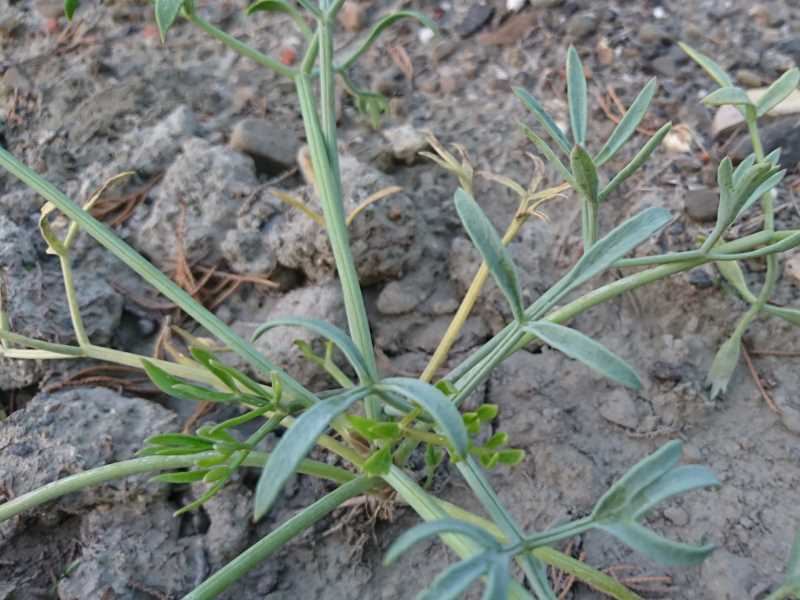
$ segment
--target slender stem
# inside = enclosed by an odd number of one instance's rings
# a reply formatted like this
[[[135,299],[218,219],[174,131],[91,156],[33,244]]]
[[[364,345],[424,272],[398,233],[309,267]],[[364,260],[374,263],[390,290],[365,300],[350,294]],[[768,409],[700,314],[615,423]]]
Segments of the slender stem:
[[[754,115],[746,119],[749,133],[756,160],[760,162],[764,160],[765,156],[758,128],[757,120]],[[764,221],[764,231],[774,231],[774,207],[772,193],[768,191],[761,197],[762,210]]]
[[[0,330],[0,338],[7,342],[13,343],[37,350],[63,356],[66,358],[75,358],[85,356],[85,350],[74,346],[52,343],[34,339],[13,332]],[[0,355],[6,356],[6,353],[12,350],[4,350],[0,351]]]
[[[520,552],[533,550],[538,547],[552,544],[563,539],[567,539],[578,535],[588,530],[593,526],[593,520],[589,517],[581,519],[564,524],[534,535],[526,536],[522,541],[506,550],[512,555],[516,555]]]
[[[212,600],[271,555],[280,549],[293,538],[300,534],[348,500],[364,493],[380,484],[381,480],[377,478],[359,478],[344,484],[307,507],[249,548],[207,579],[190,593],[184,596],[182,600]]]
[[[168,456],[151,456],[132,459],[103,466],[63,478],[17,497],[0,505],[0,523],[16,515],[71,493],[102,484],[106,482],[144,473],[163,470],[192,467],[200,460],[217,456],[217,452],[206,452],[190,455]],[[351,481],[355,476],[347,470],[306,458],[300,464],[298,472],[341,483]],[[248,467],[263,467],[269,455],[262,452],[252,452],[242,464]]]
[[[80,347],[92,345],[87,334],[85,328],[80,312],[79,304],[74,284],[73,273],[69,254],[65,252],[64,254],[59,256],[60,266],[61,266],[63,282],[65,287],[65,292],[71,319],[77,342]]]
[[[213,37],[238,53],[279,74],[290,78],[294,77],[297,71],[266,55],[258,51],[225,32],[219,29],[192,11],[186,15],[191,22]]]
[[[584,254],[597,242],[599,230],[599,206],[598,202],[588,199],[582,198],[581,210],[582,216],[582,237],[584,244]]]

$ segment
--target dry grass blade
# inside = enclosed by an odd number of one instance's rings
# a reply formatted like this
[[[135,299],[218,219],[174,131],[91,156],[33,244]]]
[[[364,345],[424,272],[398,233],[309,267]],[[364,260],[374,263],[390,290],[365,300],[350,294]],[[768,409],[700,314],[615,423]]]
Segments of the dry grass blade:
[[[768,393],[760,376],[755,368],[749,352],[745,344],[742,344],[741,348],[743,356],[760,394],[769,408],[778,415],[782,414],[781,409],[777,406]]]
[[[393,195],[403,191],[402,187],[396,186],[389,186],[370,195],[349,214],[346,221],[347,225],[349,226],[357,216],[372,204]]]

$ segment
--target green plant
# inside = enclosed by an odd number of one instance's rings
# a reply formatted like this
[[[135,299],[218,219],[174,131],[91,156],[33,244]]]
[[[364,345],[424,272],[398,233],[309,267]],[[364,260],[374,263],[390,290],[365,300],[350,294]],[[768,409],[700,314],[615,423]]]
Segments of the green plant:
[[[90,358],[142,368],[163,392],[188,401],[225,403],[243,408],[243,414],[218,424],[205,425],[192,434],[163,434],[149,438],[139,457],[68,477],[0,505],[0,521],[70,492],[135,473],[163,472],[154,478],[169,485],[202,481],[213,484],[203,496],[180,510],[190,510],[209,500],[240,467],[261,469],[253,510],[256,520],[269,511],[289,476],[299,472],[331,481],[337,488],[281,525],[185,597],[192,599],[212,598],[299,533],[354,496],[391,489],[427,522],[401,535],[386,557],[389,563],[421,539],[437,535],[463,559],[438,577],[426,597],[452,599],[480,577],[486,579],[484,598],[556,598],[546,575],[546,564],[557,566],[616,599],[639,597],[612,578],[555,550],[551,545],[591,529],[602,529],[636,550],[666,564],[694,564],[703,560],[714,547],[688,545],[664,538],[641,524],[642,518],[662,500],[719,483],[705,466],[678,466],[682,444],[672,441],[631,469],[599,500],[589,515],[541,532],[526,532],[514,521],[489,483],[484,469],[520,463],[524,456],[501,431],[479,445],[476,436],[498,409],[487,403],[472,412],[460,413],[459,406],[503,359],[537,339],[624,385],[637,389],[641,384],[633,368],[609,351],[563,323],[598,304],[636,288],[709,262],[716,262],[755,312],[765,311],[797,321],[800,312],[771,306],[767,301],[775,280],[776,254],[800,244],[800,231],[775,231],[770,200],[764,201],[765,229],[759,233],[725,242],[724,238],[734,220],[759,197],[768,196],[781,179],[774,156],[754,155],[734,170],[728,159],[720,165],[721,202],[717,226],[696,251],[629,259],[623,258],[669,222],[669,212],[654,208],[641,212],[601,237],[598,226],[599,206],[648,159],[670,126],[666,125],[603,187],[597,169],[613,157],[634,133],[655,91],[655,81],[647,85],[601,150],[593,158],[586,149],[587,111],[586,83],[576,50],[568,51],[568,92],[573,145],[529,93],[516,91],[559,149],[570,156],[569,170],[539,136],[524,125],[526,133],[582,198],[584,255],[557,283],[530,306],[524,306],[515,265],[505,247],[541,203],[557,198],[567,185],[541,190],[536,176],[527,188],[505,177],[488,176],[520,195],[520,206],[503,237],[498,234],[472,195],[473,170],[465,154],[460,162],[434,140],[434,160],[457,175],[462,187],[455,192],[455,205],[466,231],[484,260],[448,332],[420,378],[384,378],[378,370],[362,295],[352,258],[342,202],[334,102],[337,76],[356,98],[356,105],[374,121],[386,101],[355,86],[347,72],[387,26],[405,17],[434,28],[421,14],[404,11],[382,18],[353,53],[337,61],[331,32],[343,0],[297,1],[317,25],[313,31],[298,8],[282,0],[259,0],[247,11],[288,13],[308,43],[300,67],[288,67],[235,39],[199,16],[191,0],[154,0],[156,20],[163,38],[179,15],[235,51],[294,81],[306,130],[315,182],[345,299],[348,331],[301,317],[264,323],[255,336],[273,327],[302,326],[329,340],[323,357],[304,346],[306,357],[325,368],[337,386],[315,394],[257,351],[73,201],[1,148],[0,164],[47,200],[40,227],[52,251],[59,256],[78,345],[55,344],[14,334],[0,313],[0,335],[4,357],[35,359]],[[84,332],[71,275],[70,246],[79,230],[83,229],[247,363],[251,375],[229,367],[207,348],[192,346],[191,359],[175,364],[93,345]],[[507,327],[434,385],[432,381],[490,274],[509,302],[513,318]],[[487,520],[428,494],[407,471],[408,457],[422,444],[429,476],[448,456],[487,511]],[[767,282],[758,297],[751,295],[737,267],[737,260],[764,256],[768,262]],[[650,267],[567,301],[567,295],[610,268]],[[46,219],[56,209],[71,220],[65,240],[59,239]],[[316,445],[339,457],[346,468],[306,458]],[[269,454],[258,449],[262,441],[277,429],[286,430]],[[253,420],[261,425],[243,441],[237,428]],[[512,559],[521,567],[527,587],[510,575]],[[787,77],[771,97],[780,97],[793,78]],[[67,0],[64,8],[71,17],[79,1]]]

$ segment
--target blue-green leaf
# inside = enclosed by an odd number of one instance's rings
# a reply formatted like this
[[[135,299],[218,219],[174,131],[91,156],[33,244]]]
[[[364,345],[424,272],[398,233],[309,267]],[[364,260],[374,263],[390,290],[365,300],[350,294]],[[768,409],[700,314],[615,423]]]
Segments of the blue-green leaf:
[[[768,112],[789,96],[797,87],[800,82],[800,70],[793,68],[787,71],[770,86],[756,104],[756,112],[758,117],[764,116]]]
[[[506,600],[508,596],[508,587],[510,582],[508,558],[501,554],[497,553],[493,553],[488,557],[490,568],[482,600]]]
[[[682,452],[682,443],[676,439],[665,444],[658,450],[635,465],[618,481],[606,492],[596,504],[591,517],[598,522],[616,519],[621,516],[619,511],[624,510],[632,499],[641,491],[664,475],[679,462]]]
[[[246,14],[251,15],[256,12],[264,11],[265,12],[274,12],[283,13],[289,15],[296,24],[306,39],[309,39],[314,35],[302,15],[294,6],[283,0],[258,0],[247,7]]]
[[[630,504],[632,509],[631,517],[638,520],[654,507],[669,498],[695,489],[720,486],[720,482],[710,468],[700,465],[684,465],[673,468],[653,483],[639,491],[631,500]]]
[[[75,12],[80,4],[80,0],[64,0],[64,12],[67,19],[71,21],[73,17]]]
[[[714,357],[711,367],[708,374],[706,383],[711,386],[711,390],[710,394],[712,399],[716,398],[719,394],[724,392],[726,389],[739,361],[741,342],[741,335],[737,330],[733,335],[722,344]]]
[[[572,172],[578,187],[578,191],[582,194],[587,201],[594,202],[598,202],[598,177],[595,165],[590,156],[580,144],[576,144],[571,153],[570,157]]]
[[[750,100],[745,91],[738,87],[731,86],[729,87],[723,87],[707,95],[702,101],[704,104],[712,106],[732,105],[737,106],[755,106],[753,102]]]
[[[357,388],[320,402],[305,411],[289,430],[285,432],[269,457],[262,471],[256,488],[254,512],[254,520],[258,521],[272,506],[286,482],[295,472],[298,466],[314,445],[317,439],[325,432],[332,420],[348,409],[352,404],[368,395],[369,389]]]
[[[565,181],[570,184],[573,188],[577,189],[577,184],[572,174],[544,140],[532,131],[526,124],[520,122],[520,126],[525,134],[533,143],[536,147],[545,157],[558,171]],[[566,154],[569,154],[569,149]]]
[[[670,540],[657,534],[638,523],[632,522],[611,523],[598,526],[613,535],[633,549],[664,565],[673,566],[689,566],[701,563],[716,547],[712,544],[701,546],[695,546]]]
[[[670,121],[659,129],[646,143],[628,164],[623,169],[618,172],[599,194],[599,201],[603,201],[618,187],[634,173],[645,163],[656,148],[660,145],[667,133],[671,130],[672,125]]]
[[[567,90],[572,137],[575,143],[581,145],[585,143],[587,128],[587,89],[585,75],[579,56],[574,46],[570,46],[567,55]]]
[[[571,145],[566,136],[561,129],[532,95],[522,88],[514,88],[514,92],[545,130],[550,137],[564,153],[568,155],[571,149]]]
[[[455,194],[455,203],[456,209],[469,236],[480,253],[495,280],[509,302],[514,318],[519,321],[523,318],[523,311],[522,298],[517,273],[511,258],[492,224],[474,199],[460,187]]]
[[[641,383],[635,371],[624,361],[598,343],[582,333],[568,327],[544,321],[538,321],[524,324],[524,329],[540,338],[544,342],[568,356],[581,362],[604,376],[633,389],[641,389]]]
[[[782,180],[786,172],[784,169],[775,173],[761,183],[751,192],[749,197],[745,201],[734,219],[735,220],[740,217],[760,198],[765,194],[771,192]]]
[[[173,24],[184,3],[184,0],[155,0],[155,15],[156,21],[160,34],[162,43],[165,42],[167,32]]]
[[[252,341],[256,341],[259,337],[272,328],[283,326],[293,326],[305,328],[327,339],[336,345],[342,352],[358,375],[362,383],[369,383],[374,381],[376,374],[371,372],[363,356],[356,346],[346,333],[336,326],[321,320],[298,317],[288,317],[273,320],[260,325],[253,334]]]
[[[458,598],[479,578],[487,572],[489,565],[484,554],[479,554],[453,564],[439,574],[429,588],[418,595],[417,600],[454,600]]]
[[[429,413],[437,425],[441,433],[445,435],[453,446],[454,450],[459,457],[467,456],[468,446],[468,435],[460,413],[453,403],[439,390],[435,387],[416,379],[406,378],[386,378],[374,387],[379,391],[384,391],[401,395],[418,404]]]
[[[385,565],[389,565],[415,545],[432,537],[447,534],[456,534],[468,537],[485,549],[496,551],[501,550],[501,546],[495,537],[485,530],[465,521],[449,518],[435,520],[421,523],[406,531],[394,541],[387,552],[383,561]]]
[[[644,117],[651,102],[657,87],[656,79],[654,78],[647,83],[627,110],[607,141],[595,158],[595,163],[598,168],[612,158],[634,133]]]
[[[536,319],[543,314],[570,291],[603,271],[658,231],[670,221],[671,214],[663,208],[651,207],[622,223],[593,245],[589,251],[581,258],[569,272],[546,293],[541,296],[526,312],[526,316]]]
[[[693,60],[706,71],[709,76],[721,87],[733,86],[733,82],[731,78],[717,63],[707,56],[685,44],[679,42],[680,48]]]
[[[361,44],[337,69],[345,71],[349,69],[373,44],[381,34],[385,30],[400,20],[408,18],[415,19],[424,26],[435,32],[439,30],[434,22],[422,13],[416,11],[406,10],[400,10],[384,17],[375,24],[365,40]]]
[[[777,316],[796,326],[800,326],[800,310],[780,307],[769,304],[764,306],[764,311],[772,315]]]
[[[744,176],[755,163],[756,159],[755,154],[752,153],[739,163],[733,173],[733,184],[734,188],[739,186]]]

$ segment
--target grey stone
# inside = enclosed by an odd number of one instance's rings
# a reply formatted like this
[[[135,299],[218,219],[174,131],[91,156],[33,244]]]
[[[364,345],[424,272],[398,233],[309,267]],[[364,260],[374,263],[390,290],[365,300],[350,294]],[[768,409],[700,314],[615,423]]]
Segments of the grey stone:
[[[252,202],[247,202],[241,206],[236,222],[236,228],[228,230],[221,244],[221,252],[233,272],[261,275],[267,275],[273,272],[277,263],[276,257],[268,245],[267,237],[280,222],[283,206],[267,191],[259,191]]]
[[[643,23],[638,30],[639,40],[644,44],[656,44],[662,42],[662,41],[671,39],[671,35],[665,30],[659,26],[651,23]]]
[[[236,227],[240,209],[252,195],[257,186],[252,159],[223,146],[213,146],[200,138],[192,138],[183,143],[183,152],[167,171],[157,189],[149,214],[139,223],[132,222],[133,240],[139,250],[150,257],[155,264],[163,269],[168,269],[174,265],[177,233],[180,229],[182,206],[185,206],[185,220],[183,228],[184,246],[189,263],[201,260],[209,264],[216,264],[223,256],[221,244],[228,232]]]
[[[160,122],[150,128],[141,131],[126,135],[123,144],[132,150],[128,168],[135,169],[146,174],[154,174],[165,171],[179,152],[183,141],[187,138],[194,135],[198,127],[194,114],[188,106],[182,104]]]
[[[14,412],[0,424],[0,489],[14,490],[17,495],[33,490],[58,479],[117,461],[132,458],[147,436],[177,429],[177,420],[173,412],[144,399],[126,397],[105,388],[81,388],[50,394],[41,394],[34,397],[24,409]],[[147,482],[150,475],[138,475],[118,481],[105,483],[62,498],[55,503],[42,506],[0,526],[0,542],[13,532],[18,521],[45,517],[51,519],[58,513],[79,514],[100,503],[116,502],[159,495],[163,488]]]
[[[638,428],[640,418],[636,403],[627,391],[619,388],[615,388],[604,395],[599,408],[599,412],[603,418],[612,423],[634,430]]]
[[[715,190],[707,188],[698,188],[700,189],[690,190],[685,193],[684,199],[686,212],[689,217],[695,221],[703,223],[707,222],[711,222],[716,219],[719,202],[719,193]]]
[[[780,165],[785,168],[792,169],[800,162],[800,115],[790,115],[778,118],[760,129],[761,138],[765,153],[771,152],[777,148],[781,148]],[[730,157],[736,162],[743,160],[753,152],[752,144],[749,135],[744,134],[730,151]]]
[[[700,579],[705,587],[706,597],[710,600],[738,600],[749,597],[749,592],[759,576],[754,564],[750,560],[732,554],[724,549],[718,548],[702,564],[701,575]]]
[[[379,294],[377,301],[377,308],[382,314],[389,315],[403,314],[412,311],[429,296],[432,290],[432,272],[424,270],[401,280],[388,283]]]
[[[566,32],[568,36],[575,40],[579,40],[586,36],[593,31],[594,31],[598,23],[598,16],[592,12],[580,12],[572,16],[568,21],[566,27]]]
[[[489,22],[494,14],[494,7],[489,6],[479,3],[475,3],[470,6],[464,18],[460,24],[455,27],[457,32],[463,39],[475,34]]]
[[[401,192],[385,198],[369,206],[355,218],[349,227],[351,248],[361,284],[370,284],[399,278],[417,262],[421,252],[415,206],[407,194]],[[289,210],[280,225],[269,230],[266,235],[269,245],[280,264],[290,269],[301,271],[315,282],[329,278],[334,273],[334,259],[327,235],[317,223],[299,211]],[[342,173],[343,202],[347,215],[372,194],[393,185],[393,179],[348,155],[343,155],[340,161]],[[304,189],[306,201],[312,209],[321,212],[319,201],[311,187]]]
[[[301,145],[297,135],[292,131],[276,125],[268,120],[253,118],[248,118],[238,122],[234,127],[231,136],[230,143],[231,147],[252,157],[259,171],[271,175],[276,175],[293,167],[296,163],[296,157]]]

